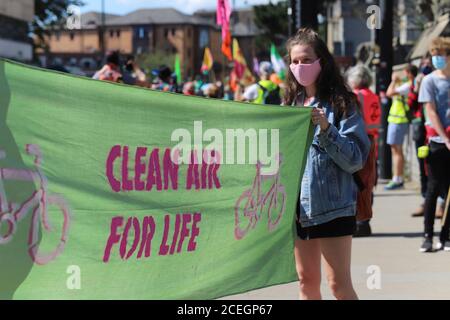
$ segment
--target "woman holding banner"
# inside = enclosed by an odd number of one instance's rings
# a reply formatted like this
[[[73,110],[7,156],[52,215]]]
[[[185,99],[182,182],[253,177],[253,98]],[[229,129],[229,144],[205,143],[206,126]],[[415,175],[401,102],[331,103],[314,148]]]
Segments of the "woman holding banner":
[[[298,237],[295,242],[295,252],[296,266],[300,284],[300,299],[321,299],[320,285],[321,279],[321,255],[324,257],[328,282],[334,296],[338,299],[358,299],[352,284],[350,269],[352,236],[356,226],[355,210],[356,204],[357,188],[352,175],[364,166],[370,147],[370,142],[367,136],[363,120],[358,110],[358,103],[354,94],[347,88],[333,57],[324,42],[319,38],[318,34],[310,29],[301,29],[287,42],[288,60],[290,66],[287,77],[284,104],[293,106],[312,107],[312,121],[315,126],[315,134],[310,148],[302,181],[297,216],[297,231]]]

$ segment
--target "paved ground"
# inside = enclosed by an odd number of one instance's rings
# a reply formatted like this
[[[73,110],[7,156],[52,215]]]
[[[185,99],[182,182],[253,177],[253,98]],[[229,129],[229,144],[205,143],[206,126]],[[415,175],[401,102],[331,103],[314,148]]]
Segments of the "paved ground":
[[[421,243],[423,218],[413,218],[409,215],[422,202],[416,187],[410,184],[404,190],[387,192],[382,190],[382,185],[377,190],[374,206],[374,217],[371,223],[374,234],[371,238],[354,238],[352,258],[352,273],[355,289],[361,299],[450,299],[450,252],[419,253]],[[226,297],[225,299],[298,299],[298,282],[253,291],[243,294]],[[378,266],[381,271],[381,289],[368,289],[367,280],[370,275],[367,271],[368,267],[373,265]],[[322,286],[322,294],[324,299],[333,299],[328,289],[325,280]],[[440,231],[440,220],[436,220],[435,229]]]

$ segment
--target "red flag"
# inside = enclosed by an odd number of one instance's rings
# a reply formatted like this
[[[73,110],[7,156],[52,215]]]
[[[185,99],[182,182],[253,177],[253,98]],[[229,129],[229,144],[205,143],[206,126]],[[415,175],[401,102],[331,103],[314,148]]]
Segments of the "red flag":
[[[233,39],[233,52],[234,66],[234,70],[238,79],[245,85],[248,85],[254,82],[254,78],[249,69],[245,60],[245,58],[239,46],[237,39]]]

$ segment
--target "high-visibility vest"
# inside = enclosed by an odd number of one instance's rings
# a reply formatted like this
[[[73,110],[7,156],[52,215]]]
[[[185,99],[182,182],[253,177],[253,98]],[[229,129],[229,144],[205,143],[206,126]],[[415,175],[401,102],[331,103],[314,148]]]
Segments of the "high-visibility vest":
[[[274,90],[278,87],[273,81],[269,80],[261,80],[260,82],[259,80],[259,85],[263,87],[269,92]],[[259,86],[258,91],[258,97],[254,100],[251,102],[258,104],[263,104],[264,102],[264,91]]]
[[[356,90],[354,92],[357,96],[359,102],[361,106],[361,110],[362,116],[364,120],[367,134],[371,137],[372,142],[374,150],[375,159],[378,158],[378,150],[379,130],[381,126],[381,106],[379,97],[368,88]]]
[[[408,110],[409,112],[409,107],[405,100],[405,98],[399,95],[395,95],[392,100],[392,104],[389,112],[388,121],[389,123],[398,124],[409,123],[409,121],[407,115]]]

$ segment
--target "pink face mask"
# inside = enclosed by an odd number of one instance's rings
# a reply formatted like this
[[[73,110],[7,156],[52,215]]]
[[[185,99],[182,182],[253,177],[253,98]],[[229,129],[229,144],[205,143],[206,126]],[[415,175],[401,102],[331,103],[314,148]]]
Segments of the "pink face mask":
[[[290,69],[296,79],[301,86],[307,87],[314,83],[319,75],[321,71],[320,59],[317,59],[316,61],[310,64],[291,64]]]

